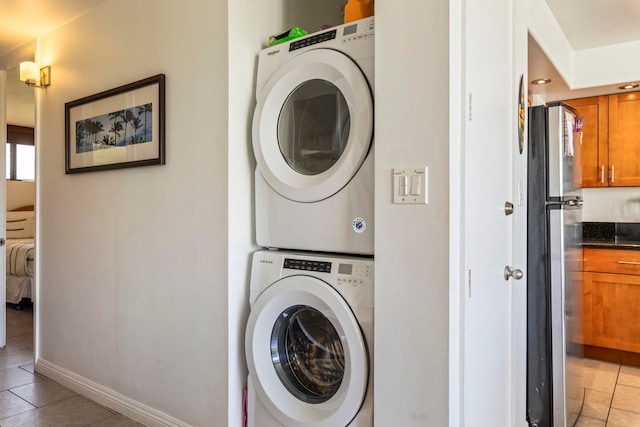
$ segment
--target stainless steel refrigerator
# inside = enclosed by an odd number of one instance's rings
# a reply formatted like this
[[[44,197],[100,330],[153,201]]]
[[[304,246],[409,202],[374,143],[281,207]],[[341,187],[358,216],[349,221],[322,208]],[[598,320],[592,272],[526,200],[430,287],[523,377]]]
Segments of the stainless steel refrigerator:
[[[576,112],[570,107],[557,102],[546,106],[530,107],[528,113],[528,186],[527,209],[528,213],[527,310],[527,421],[531,427],[572,427],[578,419],[584,399],[584,387],[582,381],[582,365],[583,353],[581,341],[582,329],[582,237],[581,216],[582,200],[581,193],[580,134],[576,132]]]

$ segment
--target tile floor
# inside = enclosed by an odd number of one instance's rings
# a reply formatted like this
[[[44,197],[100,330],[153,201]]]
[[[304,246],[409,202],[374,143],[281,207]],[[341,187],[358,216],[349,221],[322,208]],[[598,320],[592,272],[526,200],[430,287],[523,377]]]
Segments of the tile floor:
[[[35,427],[42,426],[140,427],[142,425],[97,404],[79,395],[73,391],[43,376],[34,373],[33,354],[33,314],[31,308],[19,311],[7,306],[7,346],[0,349],[0,427],[23,426]],[[584,360],[584,371],[585,399],[581,415],[575,427],[640,427],[640,368],[621,365],[613,363],[589,359]]]
[[[129,427],[142,425],[91,401],[71,390],[43,376],[34,373],[33,352],[33,314],[30,308],[18,311],[7,305],[7,346],[0,349],[0,427],[23,426],[36,427],[41,426],[88,427]]]
[[[584,359],[584,372],[585,398],[580,418],[574,427],[640,427],[640,368],[627,366],[618,364],[590,359]]]

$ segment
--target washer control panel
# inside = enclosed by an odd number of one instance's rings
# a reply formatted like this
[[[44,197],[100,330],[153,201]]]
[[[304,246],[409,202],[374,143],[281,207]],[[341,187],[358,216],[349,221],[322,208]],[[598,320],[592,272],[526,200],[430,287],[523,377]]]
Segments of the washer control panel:
[[[372,273],[369,265],[361,264],[339,263],[338,266],[337,283],[342,284],[363,285],[369,283]]]
[[[288,269],[300,270],[320,272],[326,273],[330,273],[332,264],[331,262],[327,262],[310,260],[287,258],[285,258],[283,268]]]
[[[297,270],[322,273],[328,273],[335,277],[336,282],[340,284],[363,285],[369,283],[372,277],[371,265],[367,263],[337,262],[331,262],[315,260],[292,258],[284,258],[283,269]],[[331,270],[335,265],[337,270]]]

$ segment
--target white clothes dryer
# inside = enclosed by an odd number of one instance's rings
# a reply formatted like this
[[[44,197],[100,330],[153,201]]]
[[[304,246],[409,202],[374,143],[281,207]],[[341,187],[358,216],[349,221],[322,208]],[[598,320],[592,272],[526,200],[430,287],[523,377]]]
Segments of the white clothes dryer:
[[[374,70],[374,18],[370,17],[264,49],[259,56],[256,93],[257,101],[253,119],[253,148],[257,164],[255,177],[256,239],[259,246],[289,249],[373,255],[374,204],[373,141],[374,108],[373,104]]]
[[[251,310],[246,330],[245,347],[248,370],[248,404],[247,415],[249,427],[373,427],[373,364],[371,352],[373,348],[373,259],[265,250],[254,253],[252,265],[250,292]]]

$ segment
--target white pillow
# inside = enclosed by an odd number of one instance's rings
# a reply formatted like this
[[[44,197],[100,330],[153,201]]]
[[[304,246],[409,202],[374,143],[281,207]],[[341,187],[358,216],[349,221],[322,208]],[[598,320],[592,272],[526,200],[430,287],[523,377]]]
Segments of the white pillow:
[[[6,212],[6,237],[9,239],[15,239],[34,238],[35,224],[35,216],[33,211],[25,211],[21,212]]]

